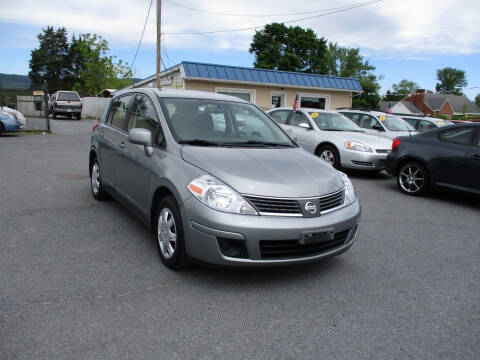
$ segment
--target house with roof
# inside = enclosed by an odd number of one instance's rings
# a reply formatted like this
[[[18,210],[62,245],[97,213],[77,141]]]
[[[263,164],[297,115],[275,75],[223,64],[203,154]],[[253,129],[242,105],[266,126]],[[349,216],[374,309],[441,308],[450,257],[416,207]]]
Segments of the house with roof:
[[[413,114],[418,115],[422,114],[428,116],[434,116],[439,114],[451,116],[452,115],[480,115],[480,108],[473,102],[464,96],[449,94],[439,94],[427,93],[423,90],[417,90],[415,94],[410,94],[400,101],[396,102],[391,102],[392,113]],[[387,108],[390,102],[386,101],[382,101],[380,105],[381,109],[385,111]]]
[[[209,64],[185,61],[177,65],[165,70],[161,74],[161,81],[162,87],[213,92],[235,96],[255,104],[264,109],[269,109],[273,107],[290,106],[299,94],[301,107],[309,107],[327,110],[351,106],[353,96],[362,92],[362,88],[357,79],[294,72],[269,70],[234,66]],[[148,87],[155,87],[155,74],[130,86],[129,88]]]

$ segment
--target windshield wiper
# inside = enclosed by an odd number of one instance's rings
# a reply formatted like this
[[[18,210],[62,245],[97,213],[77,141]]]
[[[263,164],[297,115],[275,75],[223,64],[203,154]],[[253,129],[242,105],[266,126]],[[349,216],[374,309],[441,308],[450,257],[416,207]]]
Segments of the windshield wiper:
[[[295,147],[292,145],[286,144],[282,144],[271,142],[255,140],[249,140],[245,142],[234,142],[228,143],[228,145],[235,146],[240,146],[259,145],[276,147]]]
[[[181,140],[177,142],[180,144],[192,145],[205,146],[223,146],[226,144],[199,139],[192,139],[190,140]]]

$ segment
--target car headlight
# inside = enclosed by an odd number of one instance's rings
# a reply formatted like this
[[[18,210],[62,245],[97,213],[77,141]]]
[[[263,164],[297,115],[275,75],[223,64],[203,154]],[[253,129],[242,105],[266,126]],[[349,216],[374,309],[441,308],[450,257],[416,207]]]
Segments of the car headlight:
[[[364,144],[357,142],[351,141],[349,141],[344,144],[347,149],[356,151],[367,152],[373,152],[373,149],[370,147]]]
[[[344,183],[345,191],[345,195],[344,206],[349,205],[353,203],[356,199],[356,194],[353,185],[351,181],[345,173],[338,171],[341,176]]]
[[[200,201],[211,208],[217,210],[231,213],[251,215],[258,215],[257,211],[240,195],[234,190],[216,178],[210,175],[201,175],[190,182],[187,186],[188,190]]]

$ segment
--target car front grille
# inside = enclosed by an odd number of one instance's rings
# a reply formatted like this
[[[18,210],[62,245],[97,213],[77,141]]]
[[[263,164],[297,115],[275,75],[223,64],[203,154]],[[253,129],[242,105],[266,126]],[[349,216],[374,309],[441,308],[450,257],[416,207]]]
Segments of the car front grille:
[[[244,197],[256,208],[259,213],[284,214],[289,215],[296,215],[301,216],[302,214],[298,201],[295,199],[291,199],[265,198],[261,197],[249,196]]]
[[[318,214],[320,215],[325,212],[340,206],[344,203],[344,189],[321,197],[309,198],[280,198],[262,197],[250,195],[243,195],[247,201],[251,203],[260,215],[287,216],[293,216],[302,217],[303,215],[301,205],[310,200],[317,202],[319,210]]]
[[[270,259],[287,258],[292,258],[305,257],[317,255],[324,253],[341,246],[347,242],[350,229],[335,233],[333,240],[308,244],[300,244],[298,240],[263,240],[259,241],[260,250],[262,258]]]
[[[319,198],[320,212],[324,212],[330,210],[339,206],[343,204],[344,202],[344,189],[342,189],[342,190],[332,194],[322,197]]]
[[[356,165],[363,166],[372,167],[375,165],[372,162],[368,162],[352,160],[352,163]]]

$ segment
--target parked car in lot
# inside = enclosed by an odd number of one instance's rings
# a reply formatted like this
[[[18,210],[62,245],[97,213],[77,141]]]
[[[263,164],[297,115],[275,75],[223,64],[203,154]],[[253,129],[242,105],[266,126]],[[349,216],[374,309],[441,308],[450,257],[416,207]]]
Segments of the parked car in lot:
[[[4,111],[0,111],[0,135],[7,132],[14,132],[19,130],[21,125],[20,121],[11,113]]]
[[[73,91],[58,91],[50,97],[49,104],[50,112],[55,120],[59,114],[67,117],[70,119],[74,116],[77,120],[81,119],[82,106],[82,102],[77,92]]]
[[[290,108],[277,108],[267,111],[269,115],[289,133],[294,137],[303,148],[325,160],[338,169],[342,167],[346,168],[368,170],[381,170],[385,168],[386,155],[390,152],[392,141],[380,136],[367,134],[351,120],[339,113],[309,108],[301,108],[295,112]]]
[[[349,178],[315,156],[299,148],[277,124],[259,108],[238,98],[219,94],[193,91],[146,88],[115,94],[100,123],[94,126],[91,139],[90,162],[91,190],[95,199],[104,199],[110,194],[133,210],[134,214],[152,227],[160,258],[166,266],[175,269],[183,266],[189,258],[220,265],[263,266],[307,262],[340,254],[350,248],[355,238],[360,217],[360,206]],[[255,129],[255,135],[241,129]]]
[[[367,133],[386,137],[393,140],[395,137],[409,135],[414,135],[418,132],[405,121],[397,116],[377,111],[359,110],[349,110],[338,110],[338,112],[346,116],[353,121]]]
[[[392,147],[392,151],[387,158],[387,169],[390,174],[396,177],[399,188],[404,194],[419,195],[425,192],[429,187],[447,188],[469,192],[480,195],[480,124],[470,123],[442,127],[422,133],[413,137],[400,137],[394,140]]]
[[[19,127],[20,129],[24,128],[26,124],[26,120],[23,114],[20,112],[16,110],[6,106],[1,106],[0,109],[0,113],[3,112],[13,115],[18,122],[19,123]]]
[[[400,117],[413,127],[415,130],[420,132],[437,128],[443,126],[451,125],[454,123],[444,120],[435,118],[415,116],[407,116],[401,115],[403,116],[397,115]]]

